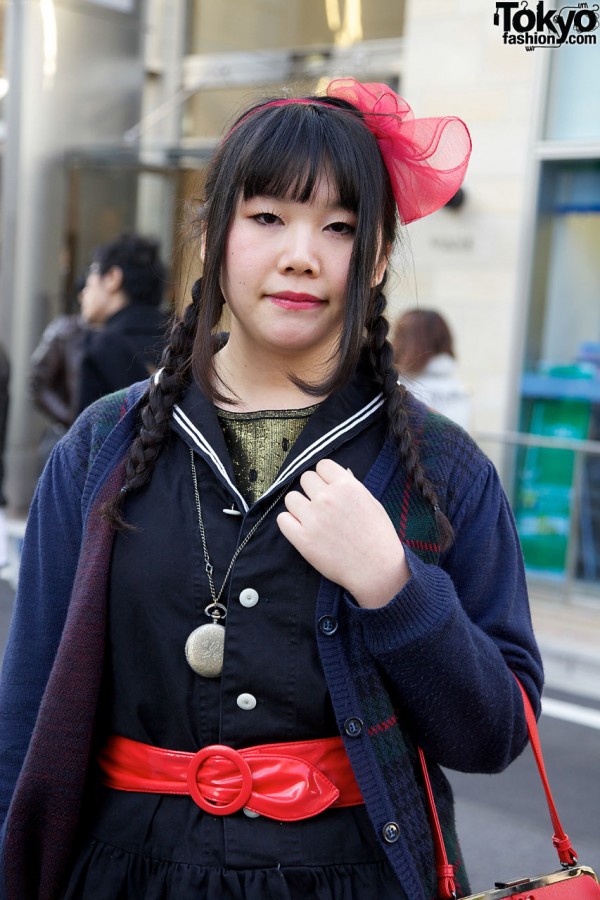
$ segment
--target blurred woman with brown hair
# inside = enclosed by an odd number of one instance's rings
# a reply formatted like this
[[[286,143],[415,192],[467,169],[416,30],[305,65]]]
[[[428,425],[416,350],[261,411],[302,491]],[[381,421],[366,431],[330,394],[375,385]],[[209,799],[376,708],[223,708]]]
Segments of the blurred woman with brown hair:
[[[457,365],[452,334],[446,321],[439,313],[431,309],[410,309],[399,317],[393,331],[394,362],[399,374],[399,379],[416,397],[434,410],[448,417],[467,430],[470,420],[470,399],[466,390],[456,375]]]

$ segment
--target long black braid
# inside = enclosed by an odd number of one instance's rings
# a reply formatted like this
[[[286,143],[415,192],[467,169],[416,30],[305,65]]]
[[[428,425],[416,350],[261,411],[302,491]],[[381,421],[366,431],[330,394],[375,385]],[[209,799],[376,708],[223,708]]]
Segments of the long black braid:
[[[173,407],[180,399],[192,379],[192,353],[197,327],[201,283],[199,279],[192,288],[192,303],[187,306],[182,318],[174,321],[160,364],[160,377],[152,379],[148,389],[140,404],[138,433],[131,446],[126,461],[126,479],[122,491],[104,505],[104,515],[115,528],[121,530],[130,527],[121,514],[126,493],[140,490],[150,479],[155,463],[169,433],[169,423]],[[440,508],[435,489],[424,472],[410,426],[405,402],[406,388],[397,382],[397,373],[393,363],[393,348],[388,339],[389,325],[385,312],[387,304],[382,284],[375,294],[366,323],[370,361],[376,378],[381,385],[390,438],[395,441],[409,476],[423,497],[434,510],[441,545],[444,550],[452,542],[453,532],[450,524]]]
[[[214,330],[219,320],[224,300],[220,286],[227,232],[239,196],[291,196],[304,202],[312,192],[324,165],[332,170],[342,206],[357,210],[358,219],[349,277],[346,314],[336,368],[319,390],[338,391],[352,375],[359,358],[365,327],[373,372],[383,391],[390,435],[394,438],[411,480],[435,512],[440,542],[445,548],[452,539],[452,528],[440,509],[435,490],[425,473],[410,426],[405,388],[398,386],[385,311],[384,283],[371,292],[368,288],[378,263],[377,245],[392,247],[396,230],[396,208],[390,180],[375,139],[360,121],[360,112],[342,100],[338,110],[318,106],[319,98],[307,105],[259,106],[251,116],[243,115],[216,153],[205,186],[205,200],[200,217],[205,244],[204,299],[200,303],[200,281],[192,289],[193,301],[180,321],[174,322],[162,360],[160,378],[153,379],[140,404],[136,435],[126,460],[126,476],[123,491],[105,506],[105,515],[116,528],[127,528],[122,512],[125,493],[138,490],[147,484],[158,456],[167,439],[172,410],[194,377],[206,396],[217,402],[221,393],[215,386],[213,360],[215,349]]]
[[[192,303],[187,306],[182,317],[174,320],[160,363],[159,375],[151,379],[150,386],[140,402],[137,435],[130,447],[126,461],[126,478],[122,491],[104,505],[103,512],[105,517],[117,530],[123,530],[131,527],[123,517],[123,504],[126,493],[140,490],[149,480],[159,454],[169,434],[169,424],[172,410],[192,381],[192,352],[197,325],[201,286],[199,279],[192,287]]]
[[[406,388],[398,382],[398,375],[393,363],[393,348],[387,337],[389,330],[389,324],[385,314],[387,303],[381,284],[376,291],[370,309],[366,324],[370,360],[376,379],[381,385],[384,401],[384,408],[387,419],[389,436],[397,445],[408,475],[422,496],[431,506],[434,512],[441,549],[445,549],[452,543],[453,531],[450,523],[440,508],[436,491],[424,471],[410,426],[406,405]]]

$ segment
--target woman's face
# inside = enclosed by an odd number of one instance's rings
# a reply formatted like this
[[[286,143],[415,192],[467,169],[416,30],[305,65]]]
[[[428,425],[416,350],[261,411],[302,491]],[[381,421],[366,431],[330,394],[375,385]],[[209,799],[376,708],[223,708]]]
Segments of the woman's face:
[[[349,268],[356,224],[355,213],[340,207],[335,193],[329,186],[326,178],[322,178],[309,203],[263,196],[239,200],[229,229],[221,278],[221,288],[231,315],[230,342],[240,343],[247,352],[285,357],[287,366],[297,363],[318,363],[330,358],[342,328]]]

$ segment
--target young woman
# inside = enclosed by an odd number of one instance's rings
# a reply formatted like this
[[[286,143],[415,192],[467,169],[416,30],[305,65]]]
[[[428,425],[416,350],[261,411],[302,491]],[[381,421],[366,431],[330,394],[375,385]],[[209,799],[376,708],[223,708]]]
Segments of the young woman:
[[[461,891],[468,891],[454,828],[451,790],[439,766],[486,773],[501,770],[522,751],[527,736],[516,674],[538,709],[542,669],[531,626],[520,552],[511,514],[493,466],[462,430],[428,410],[396,384],[382,287],[398,218],[407,223],[442,206],[462,182],[470,150],[468,131],[458,119],[414,120],[407,104],[384,86],[334,80],[325,96],[264,101],[244,114],[225,137],[210,166],[201,223],[205,270],[151,381],[103,399],[86,411],[53,453],[32,506],[0,696],[4,887],[11,898],[244,898],[425,899],[437,894],[433,846],[417,759],[419,747],[427,755],[441,820]]]

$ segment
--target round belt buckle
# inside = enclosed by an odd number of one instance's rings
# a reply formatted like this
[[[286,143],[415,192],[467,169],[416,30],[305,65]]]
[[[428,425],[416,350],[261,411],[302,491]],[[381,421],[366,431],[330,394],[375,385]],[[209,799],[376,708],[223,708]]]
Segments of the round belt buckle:
[[[196,804],[204,811],[214,815],[227,815],[238,811],[246,805],[252,791],[252,774],[248,764],[238,751],[225,745],[209,745],[198,751],[190,761],[187,774],[187,782],[189,793]],[[240,792],[236,798],[229,803],[216,805],[207,799],[201,794],[197,779],[200,768],[206,759],[211,757],[219,757],[227,759],[237,767],[241,778]]]

